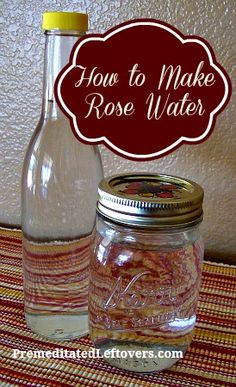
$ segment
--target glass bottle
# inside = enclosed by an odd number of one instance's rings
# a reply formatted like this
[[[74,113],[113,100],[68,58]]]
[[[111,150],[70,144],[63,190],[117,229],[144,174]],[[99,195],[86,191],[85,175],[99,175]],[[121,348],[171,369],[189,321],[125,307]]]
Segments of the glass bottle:
[[[117,367],[136,372],[155,372],[171,367],[174,363],[183,357],[191,342],[196,318],[196,311],[200,282],[203,253],[203,242],[198,228],[202,218],[202,209],[203,191],[199,185],[186,179],[166,175],[144,174],[126,174],[113,176],[102,181],[99,185],[98,211],[94,254],[91,259],[90,272],[89,305],[90,336],[96,348],[100,350],[106,361]]]
[[[28,326],[36,333],[54,339],[69,339],[86,334],[88,330],[87,309],[88,276],[91,245],[93,241],[97,190],[98,183],[103,177],[102,166],[98,147],[81,144],[74,136],[70,128],[69,121],[59,108],[55,100],[53,91],[55,79],[62,68],[67,64],[71,50],[78,38],[84,34],[87,28],[88,19],[87,14],[62,12],[48,12],[43,15],[43,27],[46,37],[44,71],[44,81],[43,100],[41,116],[26,153],[23,169],[22,184],[22,212],[24,293],[25,315]]]

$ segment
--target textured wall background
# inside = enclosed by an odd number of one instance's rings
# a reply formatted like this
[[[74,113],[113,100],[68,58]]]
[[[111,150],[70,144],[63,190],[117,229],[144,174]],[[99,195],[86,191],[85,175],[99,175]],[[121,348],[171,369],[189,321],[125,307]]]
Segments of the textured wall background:
[[[212,46],[219,62],[226,70],[234,83],[233,73],[235,60],[235,0],[184,0],[180,1],[168,0],[143,0],[53,1],[39,1],[9,0],[0,2],[1,41],[0,104],[1,119],[0,134],[0,158],[1,162],[0,175],[0,224],[20,225],[20,179],[23,156],[39,116],[40,112],[43,66],[44,37],[41,30],[41,14],[47,10],[87,11],[90,15],[90,31],[101,32],[119,23],[132,18],[148,17],[160,19],[173,25],[185,34],[196,34],[208,40]],[[205,216],[203,228],[207,249],[211,254],[236,256],[236,212],[235,208],[236,190],[236,161],[235,108],[235,93],[228,107],[219,117],[214,133],[205,143],[193,146],[185,145],[172,154],[158,160],[146,162],[132,162],[119,157],[102,147],[105,175],[128,171],[141,171],[163,172],[188,177],[201,184],[205,190]]]

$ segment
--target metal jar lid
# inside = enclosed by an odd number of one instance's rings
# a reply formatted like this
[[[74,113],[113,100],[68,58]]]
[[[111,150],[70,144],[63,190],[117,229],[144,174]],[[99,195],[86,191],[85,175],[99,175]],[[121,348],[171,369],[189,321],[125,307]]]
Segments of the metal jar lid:
[[[202,188],[194,182],[180,177],[161,174],[155,174],[138,173],[134,174],[122,174],[109,177],[101,181],[98,190],[98,195],[97,212],[109,219],[122,224],[143,227],[159,228],[172,227],[182,227],[195,224],[202,220],[202,205],[204,192]]]

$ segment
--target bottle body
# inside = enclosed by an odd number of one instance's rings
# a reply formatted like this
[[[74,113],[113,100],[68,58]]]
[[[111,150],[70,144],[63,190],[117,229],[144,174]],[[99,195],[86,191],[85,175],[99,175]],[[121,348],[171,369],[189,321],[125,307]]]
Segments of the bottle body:
[[[135,228],[118,225],[99,216],[97,222],[97,230],[95,248],[91,263],[89,302],[90,335],[95,347],[100,349],[105,356],[105,360],[111,364],[127,370],[139,372],[149,372],[158,371],[168,368],[184,355],[191,341],[196,318],[196,308],[200,282],[201,268],[203,253],[203,243],[196,225],[185,229],[175,230],[139,230]]]
[[[63,340],[78,337],[88,332],[87,306],[89,262],[93,237],[95,218],[96,194],[98,184],[103,176],[102,166],[98,148],[82,144],[75,137],[71,131],[69,121],[60,110],[54,98],[53,89],[56,77],[62,68],[68,61],[71,50],[80,35],[79,31],[66,31],[55,30],[46,32],[46,39],[43,106],[40,120],[27,150],[23,168],[22,183],[22,220],[23,242],[23,267],[25,314],[28,326],[36,333],[50,338]]]
[[[57,120],[44,123],[32,141],[25,160],[22,184],[22,214],[25,309],[26,321],[33,331],[42,335],[56,339],[68,339],[86,334],[88,330],[87,315],[87,305],[89,262],[93,237],[97,186],[102,177],[102,167],[99,153],[97,148],[84,145],[77,141],[65,121]]]

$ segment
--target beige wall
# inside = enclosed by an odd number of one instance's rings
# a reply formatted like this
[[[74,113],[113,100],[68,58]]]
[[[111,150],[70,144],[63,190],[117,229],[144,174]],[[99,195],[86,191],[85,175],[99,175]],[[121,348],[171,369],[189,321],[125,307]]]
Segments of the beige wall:
[[[236,28],[234,16],[235,0],[184,0],[180,1],[168,0],[141,0],[57,1],[35,1],[10,0],[1,2],[0,16],[2,20],[1,37],[3,44],[1,49],[0,98],[1,125],[0,130],[0,158],[1,162],[0,175],[0,224],[20,224],[20,178],[23,155],[37,121],[40,111],[44,37],[41,31],[41,14],[46,10],[66,10],[87,11],[90,15],[90,29],[94,32],[101,32],[119,23],[132,18],[149,17],[166,21],[176,27],[185,34],[196,34],[208,40],[214,49],[218,61],[226,70],[234,83],[233,68],[235,61],[235,32]],[[119,157],[102,147],[102,155],[106,175],[126,171],[149,171],[170,173],[193,179],[205,188],[205,216],[203,230],[207,249],[210,255],[236,257],[236,151],[235,116],[235,94],[226,109],[219,117],[213,135],[205,143],[193,146],[185,145],[167,157],[145,163],[132,162]]]

